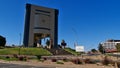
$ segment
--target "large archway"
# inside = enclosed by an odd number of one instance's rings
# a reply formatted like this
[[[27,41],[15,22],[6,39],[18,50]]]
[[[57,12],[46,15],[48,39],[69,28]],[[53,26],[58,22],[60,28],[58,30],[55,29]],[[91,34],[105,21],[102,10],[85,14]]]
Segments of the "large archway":
[[[39,44],[38,47],[42,45],[42,39],[48,38],[49,37],[52,42],[51,41],[51,45],[53,45],[53,48],[57,48],[58,46],[57,47],[58,39],[58,11],[57,9],[53,9],[45,7],[39,6],[28,4],[26,4],[26,15],[25,24],[24,33],[24,37],[23,44],[27,47],[32,47],[38,44]]]

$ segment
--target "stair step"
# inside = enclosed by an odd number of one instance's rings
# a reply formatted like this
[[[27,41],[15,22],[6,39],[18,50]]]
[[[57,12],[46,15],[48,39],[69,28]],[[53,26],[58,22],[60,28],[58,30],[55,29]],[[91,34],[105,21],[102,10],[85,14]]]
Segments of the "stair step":
[[[66,51],[63,49],[46,49],[49,51],[54,55],[73,55],[71,53]]]

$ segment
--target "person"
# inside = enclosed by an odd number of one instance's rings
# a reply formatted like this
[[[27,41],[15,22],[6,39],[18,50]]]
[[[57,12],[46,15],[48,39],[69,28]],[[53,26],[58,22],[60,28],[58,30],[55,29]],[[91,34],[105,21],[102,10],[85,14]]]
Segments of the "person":
[[[54,40],[50,39],[50,48],[53,48],[53,41]]]
[[[61,43],[62,48],[65,48],[67,44],[66,43],[63,39]]]

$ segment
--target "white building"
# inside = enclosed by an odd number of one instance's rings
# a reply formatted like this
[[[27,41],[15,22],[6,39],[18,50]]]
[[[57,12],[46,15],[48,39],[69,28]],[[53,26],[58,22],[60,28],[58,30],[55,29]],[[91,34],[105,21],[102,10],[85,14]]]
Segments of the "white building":
[[[120,44],[120,40],[115,40],[111,39],[113,40],[108,40],[103,43],[102,42],[103,49],[104,47],[105,52],[116,52],[117,51],[116,46],[119,42]]]

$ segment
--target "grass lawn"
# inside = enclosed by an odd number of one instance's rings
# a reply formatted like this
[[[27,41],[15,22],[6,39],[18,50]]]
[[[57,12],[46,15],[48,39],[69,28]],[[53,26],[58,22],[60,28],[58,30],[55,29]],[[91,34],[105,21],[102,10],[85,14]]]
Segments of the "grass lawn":
[[[75,51],[74,49],[68,48],[63,49],[71,53],[73,53],[71,54],[78,56],[76,55],[80,55],[80,53]]]
[[[50,52],[42,48],[2,48],[4,49],[0,49],[0,55],[8,55],[19,54],[20,52],[20,55],[52,55]]]

